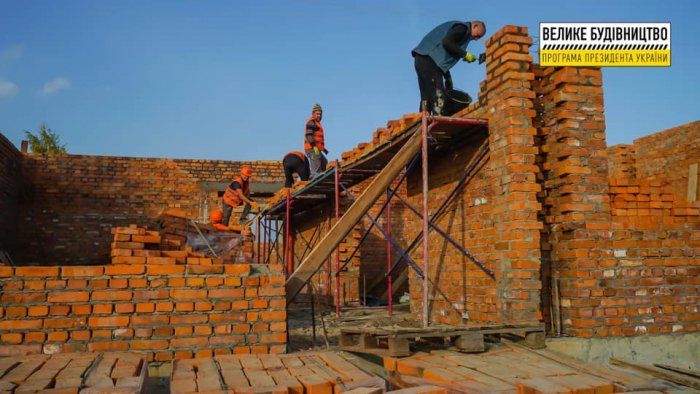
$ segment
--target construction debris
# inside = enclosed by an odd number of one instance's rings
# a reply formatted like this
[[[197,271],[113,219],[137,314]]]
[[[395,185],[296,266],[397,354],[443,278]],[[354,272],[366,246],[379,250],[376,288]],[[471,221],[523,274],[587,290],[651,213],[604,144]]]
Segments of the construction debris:
[[[246,226],[243,234],[231,231],[221,231],[208,224],[197,224],[181,210],[173,209],[164,211],[158,218],[158,222],[161,226],[161,230],[153,230],[133,224],[128,227],[116,227],[111,230],[115,240],[111,245],[111,252],[112,264],[156,264],[165,265],[188,264],[202,265],[223,264],[249,264],[253,262],[254,244],[254,238],[250,233],[250,229]]]

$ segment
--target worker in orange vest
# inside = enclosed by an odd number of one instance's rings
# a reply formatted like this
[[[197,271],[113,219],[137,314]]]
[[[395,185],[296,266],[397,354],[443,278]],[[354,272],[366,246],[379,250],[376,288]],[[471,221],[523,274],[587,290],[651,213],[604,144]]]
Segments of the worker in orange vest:
[[[285,176],[285,187],[288,188],[292,187],[294,183],[294,176],[295,172],[299,176],[301,181],[308,181],[310,174],[310,169],[308,157],[303,152],[293,151],[285,155],[282,162]]]
[[[312,115],[307,121],[305,128],[304,150],[310,161],[310,176],[311,178],[325,171],[328,162],[324,154],[328,154],[328,151],[325,147],[324,131],[321,125],[322,113],[322,107],[316,103],[312,110]]]
[[[223,218],[223,214],[222,211],[218,210],[213,210],[210,215],[210,220],[212,221],[212,225],[216,228],[220,230],[228,230],[228,227],[223,224],[222,222]]]
[[[250,179],[253,175],[253,170],[249,167],[243,167],[241,170],[240,176],[233,179],[233,180],[228,186],[223,196],[223,200],[222,204],[223,210],[223,218],[222,222],[224,226],[228,227],[231,214],[233,209],[243,203],[246,203],[240,218],[240,224],[245,223],[252,207],[255,211],[259,210],[256,202],[250,199]]]

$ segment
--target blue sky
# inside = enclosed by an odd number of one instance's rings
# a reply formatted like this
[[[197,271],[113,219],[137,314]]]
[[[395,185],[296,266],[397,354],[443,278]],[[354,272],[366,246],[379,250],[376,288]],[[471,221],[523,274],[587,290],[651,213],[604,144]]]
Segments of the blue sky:
[[[330,160],[372,137],[372,133],[388,121],[418,110],[419,92],[410,51],[433,26],[451,19],[486,21],[487,37],[469,46],[470,52],[482,53],[485,40],[506,24],[525,26],[537,37],[539,22],[672,22],[672,66],[668,68],[603,68],[608,144],[631,143],[633,139],[700,119],[698,92],[700,88],[700,35],[697,31],[700,2],[692,0],[677,1],[505,1],[475,2],[443,0],[272,0],[238,1],[121,0],[21,1],[0,0],[0,132],[18,146],[24,137],[23,130],[37,131],[42,121],[59,134],[71,154],[234,160],[280,160],[286,151],[302,149],[303,126],[315,102],[322,104]],[[452,71],[455,86],[476,96],[479,82],[485,78],[485,67],[461,62]]]

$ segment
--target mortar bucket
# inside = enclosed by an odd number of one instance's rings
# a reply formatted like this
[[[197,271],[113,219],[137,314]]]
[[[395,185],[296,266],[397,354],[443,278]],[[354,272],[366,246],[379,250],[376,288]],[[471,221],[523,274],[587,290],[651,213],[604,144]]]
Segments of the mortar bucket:
[[[452,100],[452,106],[451,111],[453,114],[458,112],[462,110],[470,105],[472,101],[472,99],[469,94],[460,90],[456,89],[452,89],[447,91],[447,93]]]

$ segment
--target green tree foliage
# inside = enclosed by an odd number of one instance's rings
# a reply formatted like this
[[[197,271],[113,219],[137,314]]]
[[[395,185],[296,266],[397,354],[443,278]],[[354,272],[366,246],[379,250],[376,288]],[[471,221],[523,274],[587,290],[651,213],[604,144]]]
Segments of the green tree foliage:
[[[25,129],[25,131],[31,151],[35,153],[46,154],[66,154],[67,152],[65,144],[61,144],[59,136],[43,123],[40,126],[39,134],[35,135]]]

